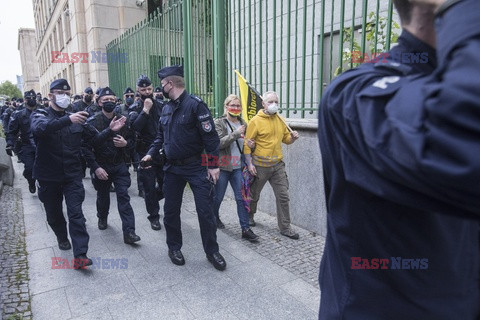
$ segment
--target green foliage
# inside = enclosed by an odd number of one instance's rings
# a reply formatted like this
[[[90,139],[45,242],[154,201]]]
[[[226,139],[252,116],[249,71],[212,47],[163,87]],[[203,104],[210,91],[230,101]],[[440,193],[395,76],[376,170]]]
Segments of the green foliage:
[[[15,97],[19,98],[23,97],[23,95],[21,91],[11,82],[7,80],[1,84],[0,85],[0,94],[2,94],[10,97],[11,98]]]
[[[365,33],[368,44],[368,49],[367,53],[377,53],[386,51],[387,36],[387,25],[389,22],[387,17],[380,16],[378,19],[378,27],[377,24],[377,17],[375,12],[370,12],[368,16],[368,21],[365,27]],[[335,77],[348,69],[356,67],[361,64],[352,62],[353,52],[361,52],[361,46],[354,37],[354,31],[351,27],[344,29],[343,41],[345,48],[342,54],[343,68],[339,67],[335,70],[334,75]],[[394,21],[392,21],[392,25],[390,37],[390,43],[396,43],[399,36],[400,25]],[[353,37],[353,51],[350,51],[351,42]],[[375,45],[375,34],[377,37],[377,42]]]

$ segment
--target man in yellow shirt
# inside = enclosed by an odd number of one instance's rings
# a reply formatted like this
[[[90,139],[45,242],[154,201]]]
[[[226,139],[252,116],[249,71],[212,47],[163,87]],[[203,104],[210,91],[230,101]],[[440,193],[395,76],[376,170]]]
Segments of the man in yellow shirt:
[[[251,187],[250,220],[250,225],[255,226],[254,215],[257,209],[257,205],[262,189],[268,180],[275,194],[278,226],[281,234],[295,240],[299,239],[299,234],[293,231],[290,224],[288,181],[285,169],[285,163],[283,162],[282,143],[291,144],[299,138],[298,132],[294,131],[290,132],[286,125],[277,114],[278,110],[278,96],[276,92],[268,91],[263,96],[263,109],[254,116],[249,123],[245,137],[244,150],[249,172],[255,177]],[[255,141],[256,146],[253,152],[247,145],[247,141],[251,139]]]

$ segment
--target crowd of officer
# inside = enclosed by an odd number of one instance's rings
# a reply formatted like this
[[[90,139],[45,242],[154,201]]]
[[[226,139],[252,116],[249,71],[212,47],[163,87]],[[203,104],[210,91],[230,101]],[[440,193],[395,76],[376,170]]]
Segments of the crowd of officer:
[[[219,156],[219,139],[212,116],[206,104],[199,98],[186,92],[182,66],[175,65],[161,69],[158,73],[162,86],[155,88],[147,76],[142,75],[137,79],[136,90],[126,87],[120,100],[109,86],[98,88],[95,92],[88,86],[81,95],[71,97],[71,88],[66,79],[57,79],[51,83],[47,99],[32,90],[25,92],[23,100],[14,98],[2,107],[1,114],[4,129],[7,139],[7,153],[11,156],[15,153],[25,166],[23,174],[28,181],[30,193],[38,192],[39,199],[44,204],[48,223],[56,235],[61,250],[72,250],[80,269],[93,263],[87,256],[89,238],[82,209],[85,193],[82,180],[88,168],[92,183],[97,193],[96,204],[99,230],[107,229],[110,203],[110,192],[116,192],[118,210],[122,223],[124,243],[133,244],[141,240],[135,232],[135,216],[128,193],[131,182],[129,168],[131,164],[137,174],[139,196],[144,197],[147,216],[153,230],[161,230],[159,201],[165,197],[164,214],[164,224],[167,236],[168,254],[174,264],[183,265],[185,260],[181,251],[182,239],[180,216],[183,191],[188,181],[194,194],[205,255],[217,270],[224,270],[227,264],[219,251],[216,234],[217,224],[213,211],[214,186],[219,176],[219,166],[205,166],[202,162],[202,152],[213,159]],[[63,215],[63,198],[66,205],[68,222]]]

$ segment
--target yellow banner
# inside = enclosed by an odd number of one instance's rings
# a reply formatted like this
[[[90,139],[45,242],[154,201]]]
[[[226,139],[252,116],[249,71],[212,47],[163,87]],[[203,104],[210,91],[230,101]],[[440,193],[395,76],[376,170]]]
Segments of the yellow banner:
[[[247,123],[257,114],[259,110],[263,108],[262,103],[262,99],[260,95],[246,80],[239,72],[238,70],[234,70],[237,75],[239,84],[240,91],[240,95],[242,107],[242,117]]]

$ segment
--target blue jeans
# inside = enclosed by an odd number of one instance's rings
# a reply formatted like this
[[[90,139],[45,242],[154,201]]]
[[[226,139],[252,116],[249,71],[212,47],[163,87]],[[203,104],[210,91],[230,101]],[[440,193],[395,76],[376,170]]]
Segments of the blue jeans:
[[[242,170],[241,168],[235,169],[231,172],[223,170],[220,170],[220,176],[215,186],[214,207],[214,213],[217,218],[219,217],[219,209],[222,202],[229,182],[233,190],[235,198],[237,205],[237,212],[239,220],[242,230],[245,230],[249,228],[249,218],[248,213],[244,205],[242,197],[241,189],[243,176],[242,175]]]

